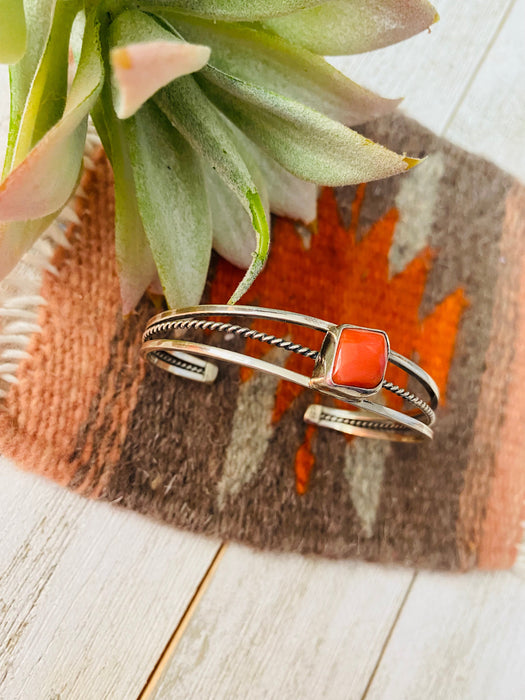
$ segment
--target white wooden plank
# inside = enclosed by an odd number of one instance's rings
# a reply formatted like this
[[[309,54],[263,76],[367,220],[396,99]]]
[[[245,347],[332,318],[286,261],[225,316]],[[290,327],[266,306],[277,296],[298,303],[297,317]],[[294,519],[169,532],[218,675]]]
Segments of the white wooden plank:
[[[70,700],[134,698],[138,695],[217,550],[217,543],[168,528],[143,517],[100,503],[90,502],[30,474],[20,472],[0,458],[0,697],[11,700],[62,697]]]
[[[441,18],[431,29],[430,34],[423,33],[404,42],[369,54],[335,58],[331,61],[349,77],[388,97],[405,97],[401,108],[410,115],[435,132],[440,133],[461,98],[489,43],[497,30],[513,0],[470,0],[464,3],[453,0],[433,0]]]
[[[511,573],[475,574],[460,579],[452,575],[419,574],[391,638],[378,670],[366,696],[367,700],[461,700],[522,700],[525,696],[525,675],[523,671],[525,643],[525,587],[522,580],[512,574]]]
[[[446,131],[447,138],[490,159],[504,169],[512,173],[525,182],[525,1],[518,0],[514,5],[508,19],[492,46]]]
[[[360,698],[413,574],[409,570],[393,569],[386,574],[384,568],[358,563],[321,561],[293,555],[260,555],[243,547],[231,545],[178,646],[153,696],[157,700],[191,698],[264,698],[343,699]]]

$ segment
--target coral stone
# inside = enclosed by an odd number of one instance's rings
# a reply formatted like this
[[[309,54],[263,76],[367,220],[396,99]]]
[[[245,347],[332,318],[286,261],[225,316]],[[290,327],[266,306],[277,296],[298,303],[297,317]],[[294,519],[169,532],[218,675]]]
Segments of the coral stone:
[[[344,328],[339,338],[335,354],[332,373],[332,381],[337,385],[367,389],[374,389],[383,381],[388,359],[388,351],[386,338],[383,333],[364,329]]]

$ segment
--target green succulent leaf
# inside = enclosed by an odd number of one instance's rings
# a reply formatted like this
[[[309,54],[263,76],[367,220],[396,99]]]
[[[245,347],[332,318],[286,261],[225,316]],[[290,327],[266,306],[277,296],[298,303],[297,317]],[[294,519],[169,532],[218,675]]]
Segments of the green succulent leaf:
[[[26,221],[0,221],[0,279],[6,276],[16,265],[24,254],[35,242],[38,238],[52,223],[59,211],[41,219]]]
[[[320,55],[342,55],[359,53],[378,49],[401,41],[430,27],[439,18],[435,8],[426,0],[344,0],[331,0],[331,1],[298,11],[283,17],[272,18],[264,21],[264,26],[268,29],[300,46]]]
[[[31,85],[31,89],[21,119],[13,162],[14,167],[20,162],[30,150],[62,116],[66,102],[69,40],[72,23],[78,7],[78,3],[65,0],[56,0],[51,28],[45,50],[39,63],[38,69]]]
[[[168,7],[176,9],[180,12],[212,19],[219,19],[231,21],[254,21],[266,18],[276,17],[305,8],[314,7],[328,0],[200,0],[154,0],[146,4],[149,10],[156,11],[161,7]]]
[[[135,307],[146,290],[156,277],[156,266],[148,239],[144,227],[136,195],[133,173],[126,146],[120,134],[118,144],[113,139],[113,168],[115,179],[115,233],[116,257],[124,314],[130,313]]]
[[[51,29],[45,49],[36,74],[32,82],[31,89],[21,120],[13,165],[17,165],[31,149],[62,116],[66,102],[69,40],[72,23],[78,7],[78,3],[65,0],[57,0],[55,7]]]
[[[25,0],[24,7],[27,34],[31,37],[31,41],[27,42],[26,50],[21,60],[14,65],[10,67],[10,84],[11,102],[15,104],[18,111],[22,111],[41,58],[46,46],[55,11],[56,0]]]
[[[195,150],[219,175],[236,196],[250,217],[256,234],[257,244],[250,267],[233,298],[238,299],[261,270],[267,258],[269,247],[269,226],[262,200],[249,168],[241,155],[232,129],[216,108],[207,98],[192,77],[186,76],[176,81],[158,93],[155,100],[174,126],[181,132]]]
[[[419,162],[377,145],[347,127],[390,112],[399,101],[383,99],[354,83],[328,64],[320,55],[356,53],[395,43],[430,26],[438,17],[429,0],[147,0],[143,2],[110,0],[3,0],[3,22],[0,28],[0,60],[10,61],[11,104],[9,135],[0,192],[0,275],[5,275],[58,213],[73,192],[80,175],[88,118],[91,113],[115,174],[116,250],[124,313],[131,311],[148,285],[161,283],[171,306],[198,304],[205,284],[212,243],[223,256],[248,271],[229,302],[237,302],[263,267],[269,251],[269,210],[311,223],[316,214],[317,184],[340,185],[380,179],[406,170]],[[68,94],[68,58],[70,49],[78,69]]]
[[[150,16],[136,10],[129,10],[121,13],[111,25],[109,37],[115,107],[118,118],[124,119],[133,115],[155,92],[180,76],[200,70],[208,61],[211,50],[206,46],[192,44],[178,39]]]
[[[225,184],[218,174],[208,165],[204,164],[206,187],[212,220],[213,236],[213,248],[223,257],[234,265],[242,269],[248,269],[253,259],[253,253],[257,244],[251,217],[241,205],[235,195]]]
[[[205,169],[206,183],[213,227],[213,246],[218,253],[233,264],[243,269],[249,269],[253,262],[254,254],[257,248],[257,237],[253,222],[252,214],[241,201],[237,195],[224,181],[213,168],[206,164]],[[235,143],[235,147],[248,168],[260,197],[264,210],[265,218],[268,222],[270,218],[270,209],[267,188],[268,183],[259,165],[255,147],[234,126],[230,124],[231,135]]]
[[[265,152],[250,141],[250,147],[261,171],[267,188],[271,211],[278,215],[300,220],[307,224],[315,220],[317,212],[317,186],[313,183],[299,179],[286,170]]]
[[[8,174],[12,167],[16,143],[21,121],[32,85],[48,41],[55,12],[56,0],[25,0],[25,10],[27,31],[31,39],[22,58],[15,64],[10,66],[10,121],[4,165],[4,176]],[[55,219],[59,211],[57,211],[43,218],[27,221],[0,221],[0,279],[12,270],[22,256]]]
[[[2,0],[0,7],[0,11],[2,18],[0,25],[0,63],[15,63],[21,59],[26,49],[26,27],[23,0]]]
[[[24,57],[10,69],[10,85],[11,95],[10,124],[7,148],[4,163],[4,177],[14,167],[20,163],[32,147],[61,116],[65,105],[67,85],[67,63],[69,34],[76,4],[59,0],[30,0],[26,6],[28,31],[31,37]]]
[[[138,203],[145,229],[168,303],[175,308],[198,304],[205,286],[212,245],[212,230],[202,171],[198,157],[186,141],[170,124],[167,119],[153,103],[147,102],[134,116],[123,123],[129,146]]]
[[[225,74],[208,66],[199,75],[207,94],[228,117],[252,140],[271,155],[284,168],[299,178],[320,184],[335,186],[358,183],[379,179],[405,171],[418,161],[395,153],[373,142],[345,126],[299,103],[272,92]]]
[[[124,124],[117,118],[113,108],[111,90],[107,80],[100,96],[92,111],[92,115],[106,152],[109,155],[114,175],[115,213],[115,240],[116,258],[124,315],[130,313],[139,302],[144,292],[156,277],[156,267],[144,227],[137,199],[134,178]]]
[[[276,214],[301,221],[307,224],[315,220],[317,212],[317,186],[313,183],[299,179],[286,170],[252,141],[239,129],[233,123],[228,122],[234,133],[237,146],[254,177],[258,190],[263,194],[262,199],[266,210],[266,198],[268,199],[269,209]],[[223,252],[216,248],[222,256]],[[228,255],[223,256],[229,259]]]
[[[82,47],[83,38],[86,26],[86,16],[85,12],[82,8],[75,17],[72,25],[70,39],[70,45],[71,57],[75,65],[78,65],[80,58]]]
[[[385,99],[351,81],[322,58],[279,37],[241,24],[205,21],[195,18],[165,13],[166,17],[175,23],[178,31],[189,41],[206,42],[212,49],[211,65],[220,70],[250,83],[254,83],[307,105],[347,125],[358,124],[390,112],[399,104],[399,100]]]
[[[79,65],[61,118],[32,149],[24,159],[7,177],[0,186],[0,220],[9,221],[42,218],[60,209],[68,200],[75,188],[80,174],[87,124],[87,117],[97,98],[102,86],[103,74],[98,21],[94,13],[88,19]]]

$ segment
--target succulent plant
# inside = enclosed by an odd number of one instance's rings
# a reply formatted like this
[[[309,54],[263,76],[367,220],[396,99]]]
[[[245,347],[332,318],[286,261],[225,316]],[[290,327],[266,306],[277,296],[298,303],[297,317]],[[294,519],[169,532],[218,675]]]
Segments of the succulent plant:
[[[418,161],[375,144],[349,127],[392,110],[398,101],[381,98],[343,76],[321,57],[373,50],[401,40],[432,25],[437,15],[426,0],[69,0],[4,0],[0,28],[0,59],[10,66],[11,116],[0,196],[0,277],[6,274],[66,204],[78,184],[89,114],[114,170],[116,206],[116,248],[124,310],[131,311],[149,285],[160,279],[170,306],[197,304],[204,288],[212,248],[247,271],[232,300],[241,297],[262,267],[269,251],[269,211],[311,222],[316,216],[316,184],[343,185],[383,178],[408,169]]]

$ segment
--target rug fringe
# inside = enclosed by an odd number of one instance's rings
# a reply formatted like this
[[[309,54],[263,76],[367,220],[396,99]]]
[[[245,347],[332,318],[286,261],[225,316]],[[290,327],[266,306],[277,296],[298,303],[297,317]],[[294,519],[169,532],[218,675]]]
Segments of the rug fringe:
[[[17,372],[20,362],[29,357],[27,347],[33,334],[42,331],[37,321],[41,307],[46,304],[46,300],[40,293],[44,273],[59,274],[51,262],[54,253],[58,247],[72,248],[65,233],[71,225],[81,224],[73,206],[77,198],[86,196],[80,184],[71,199],[48,229],[43,233],[4,280],[0,284],[0,410],[6,410],[5,400],[12,386],[17,383]],[[95,166],[91,156],[100,145],[94,126],[90,123],[87,134],[84,157],[84,170],[94,170]]]

